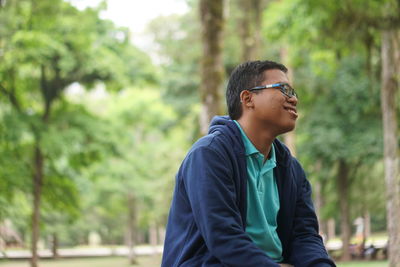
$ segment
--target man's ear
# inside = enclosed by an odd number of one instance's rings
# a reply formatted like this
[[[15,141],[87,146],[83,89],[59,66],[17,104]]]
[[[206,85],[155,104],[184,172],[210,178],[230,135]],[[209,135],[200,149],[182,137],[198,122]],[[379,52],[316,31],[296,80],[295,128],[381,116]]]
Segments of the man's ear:
[[[249,91],[247,90],[243,90],[240,94],[240,101],[244,107],[250,109],[254,107],[253,99],[252,98],[253,94]]]

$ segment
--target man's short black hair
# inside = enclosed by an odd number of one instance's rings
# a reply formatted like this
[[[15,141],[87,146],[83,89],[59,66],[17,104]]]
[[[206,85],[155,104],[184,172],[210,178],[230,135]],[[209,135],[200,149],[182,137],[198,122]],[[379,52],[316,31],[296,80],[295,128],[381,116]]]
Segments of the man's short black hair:
[[[240,118],[242,114],[242,110],[240,102],[240,93],[244,90],[252,88],[260,85],[266,78],[264,74],[265,70],[277,69],[287,73],[288,69],[282,64],[271,61],[266,60],[264,61],[251,61],[243,63],[236,67],[231,74],[229,80],[226,93],[226,98],[228,109],[229,116],[232,120],[236,120]]]

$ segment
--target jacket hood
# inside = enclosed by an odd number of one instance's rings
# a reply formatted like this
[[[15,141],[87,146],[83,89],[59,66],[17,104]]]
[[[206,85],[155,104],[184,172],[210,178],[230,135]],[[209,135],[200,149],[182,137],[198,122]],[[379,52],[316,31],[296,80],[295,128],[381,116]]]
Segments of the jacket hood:
[[[219,132],[230,139],[232,141],[230,142],[233,147],[233,149],[239,153],[244,155],[244,144],[241,135],[240,130],[234,122],[229,116],[215,116],[211,121],[209,129],[208,134],[213,134]]]
[[[210,123],[209,132],[207,133],[211,134],[219,130],[220,131],[224,131],[224,129],[233,123],[233,120],[228,116],[214,116]]]
[[[234,140],[233,142],[234,149],[239,152],[244,154],[244,146],[240,130],[234,122],[229,116],[215,116],[211,121],[208,134],[212,134],[218,131],[228,136]],[[274,143],[275,150],[277,159],[277,163],[284,166],[288,165],[291,157],[291,154],[288,148],[280,141],[276,138],[273,143]],[[240,145],[234,145],[238,143]]]

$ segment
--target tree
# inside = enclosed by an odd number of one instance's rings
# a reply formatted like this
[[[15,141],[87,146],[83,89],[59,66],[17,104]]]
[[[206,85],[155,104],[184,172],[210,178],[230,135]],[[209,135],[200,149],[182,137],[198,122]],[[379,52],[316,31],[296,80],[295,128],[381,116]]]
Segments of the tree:
[[[399,5],[398,1],[389,0],[379,1],[351,1],[323,2],[311,0],[305,1],[294,1],[285,5],[280,5],[279,10],[275,9],[275,13],[281,14],[293,10],[297,10],[297,16],[281,16],[278,23],[278,31],[282,34],[290,34],[298,46],[305,42],[315,49],[316,48],[335,49],[335,57],[339,60],[346,57],[350,54],[362,54],[365,59],[364,69],[366,77],[370,80],[368,90],[372,91],[380,84],[373,82],[382,78],[382,88],[387,88],[384,80],[383,73],[380,78],[377,73],[381,72],[381,63],[378,57],[379,53],[384,57],[384,52],[390,51],[390,49],[380,49],[381,43],[383,47],[385,41],[381,37],[385,31],[393,31],[394,33],[399,26]],[[389,235],[392,240],[398,240],[397,236],[400,231],[388,227]],[[396,108],[383,102],[380,104],[385,111],[392,109],[391,114],[396,114]],[[387,186],[389,191],[387,195],[398,196],[395,192],[397,186]],[[398,205],[395,199],[388,200],[395,205],[387,205],[393,207]],[[392,126],[390,130],[393,137],[397,130]],[[400,247],[400,245],[391,243],[391,249]],[[399,218],[388,218],[388,225],[390,221],[397,221]],[[400,253],[393,251],[390,257],[394,257]],[[393,169],[390,173],[394,177],[398,177]],[[400,262],[396,259],[389,260],[394,267],[393,262]],[[398,216],[388,211],[388,216]],[[396,52],[391,55],[391,59],[396,57]],[[399,147],[394,142],[390,147]],[[398,157],[392,153],[392,159]],[[293,32],[293,25],[298,25]],[[301,36],[306,31],[310,34]],[[388,136],[388,126],[385,130]],[[385,99],[383,92],[381,99]],[[272,14],[272,21],[274,21],[272,12],[268,14]],[[393,62],[392,68],[397,64]],[[343,258],[349,258],[348,254]],[[391,121],[394,122],[393,115]],[[393,82],[391,86],[395,86]],[[384,107],[391,107],[387,109]]]
[[[200,93],[202,106],[200,116],[200,131],[203,135],[207,133],[209,124],[213,116],[222,113],[221,99],[220,92],[224,74],[222,56],[222,35],[224,27],[224,0],[200,0],[200,16],[202,28],[202,34],[203,52],[201,60],[201,76]]]
[[[397,135],[398,128],[396,115],[397,109],[395,102],[396,97],[396,93],[399,89],[399,62],[400,47],[399,43],[400,15],[400,1],[388,0],[384,1],[368,1],[360,2],[340,1],[336,8],[328,7],[323,4],[319,7],[314,1],[309,1],[311,9],[319,8],[329,12],[327,18],[337,22],[330,25],[335,25],[335,29],[326,26],[328,33],[338,32],[343,33],[352,44],[358,42],[354,37],[354,33],[359,36],[367,49],[367,57],[368,61],[367,70],[371,74],[370,62],[371,58],[369,51],[374,44],[373,34],[380,34],[382,68],[381,66],[381,103],[383,123],[384,142],[385,173],[387,201],[387,208],[389,240],[389,258],[390,266],[399,266],[400,262],[400,228],[397,223],[400,217],[400,175],[398,166],[399,158]],[[340,31],[336,31],[339,27]],[[332,37],[336,37],[334,33]]]
[[[160,90],[166,103],[171,104],[179,114],[178,120],[182,120],[188,116],[192,116],[195,105],[200,102],[199,92],[200,82],[200,73],[199,62],[201,58],[201,37],[197,34],[200,30],[200,23],[197,14],[198,8],[196,3],[188,13],[180,15],[161,16],[156,18],[150,22],[147,28],[147,34],[153,39],[156,44],[156,48],[154,52],[160,60]],[[192,135],[197,137],[198,133]],[[183,49],[186,53],[181,53]]]
[[[385,179],[386,183],[387,203],[387,226],[389,234],[389,259],[391,267],[400,266],[400,226],[398,222],[400,221],[400,169],[399,165],[400,161],[398,135],[397,112],[397,106],[396,101],[400,85],[400,29],[384,29],[382,32],[382,77],[381,96],[382,118],[383,122],[384,144]],[[400,2],[398,8],[400,12]]]
[[[81,12],[64,1],[42,1],[35,3],[27,1],[8,1],[1,10],[2,28],[0,38],[2,67],[0,67],[1,87],[2,94],[7,97],[13,112],[25,117],[31,139],[30,146],[25,152],[32,154],[30,166],[32,173],[32,194],[33,198],[32,227],[32,266],[37,267],[37,243],[39,236],[40,212],[43,194],[48,183],[54,179],[61,179],[52,164],[58,160],[52,158],[52,146],[46,146],[50,141],[54,141],[51,134],[52,128],[65,125],[57,124],[58,117],[63,109],[63,94],[66,88],[73,83],[79,82],[90,87],[97,81],[103,81],[111,88],[117,89],[128,83],[132,83],[132,79],[142,76],[142,81],[154,81],[154,77],[143,62],[144,57],[129,44],[129,36],[126,30],[117,28],[111,22],[99,19],[100,9],[87,9]],[[141,64],[141,68],[136,67]]]
[[[241,43],[241,53],[242,61],[259,60],[261,55],[261,48],[262,40],[261,36],[262,24],[262,17],[265,1],[261,0],[243,0],[235,2],[239,5],[237,8],[241,11],[239,15],[241,17],[236,21],[239,31]]]
[[[117,243],[124,239],[129,248],[129,259],[132,264],[137,260],[134,250],[140,232],[149,230],[152,225],[164,225],[169,207],[174,174],[183,155],[183,150],[182,146],[186,147],[184,128],[176,124],[176,115],[171,106],[162,103],[161,93],[151,88],[144,90],[132,88],[116,95],[109,95],[108,100],[92,103],[90,109],[96,110],[101,105],[103,113],[102,118],[108,121],[111,129],[106,136],[113,145],[111,150],[105,158],[89,168],[87,175],[93,178],[92,191],[89,201],[85,204],[88,216],[85,220],[99,222],[99,225],[93,225],[93,230],[99,231],[106,241]],[[125,227],[114,227],[122,222]],[[94,206],[98,207],[94,210],[90,209]]]

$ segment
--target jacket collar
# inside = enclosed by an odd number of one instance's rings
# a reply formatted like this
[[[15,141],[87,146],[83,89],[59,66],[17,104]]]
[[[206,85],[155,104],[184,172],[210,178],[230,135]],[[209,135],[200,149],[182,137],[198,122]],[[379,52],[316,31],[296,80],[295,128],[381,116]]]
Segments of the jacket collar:
[[[235,152],[241,155],[245,155],[245,147],[241,135],[240,129],[233,120],[231,120],[229,116],[216,116],[212,119],[209,130],[209,134],[214,132],[219,131],[226,135],[232,139],[233,148]],[[275,148],[275,152],[277,164],[284,167],[288,166],[290,162],[291,156],[289,149],[282,142],[277,139],[276,138],[273,142]]]

